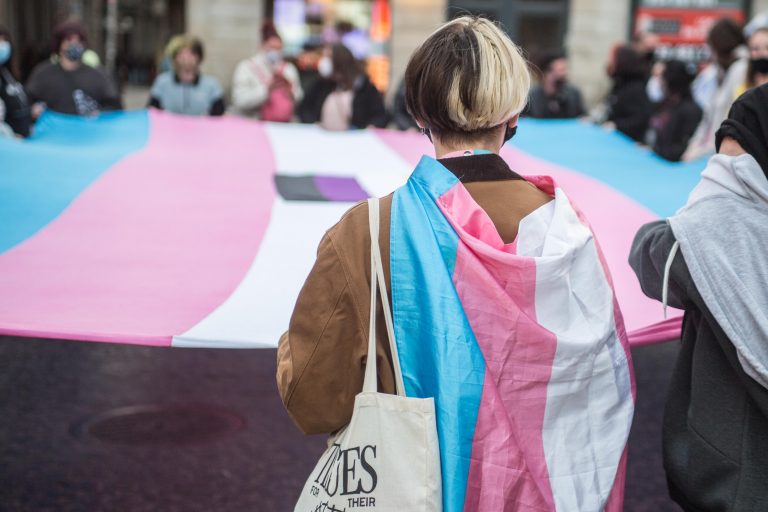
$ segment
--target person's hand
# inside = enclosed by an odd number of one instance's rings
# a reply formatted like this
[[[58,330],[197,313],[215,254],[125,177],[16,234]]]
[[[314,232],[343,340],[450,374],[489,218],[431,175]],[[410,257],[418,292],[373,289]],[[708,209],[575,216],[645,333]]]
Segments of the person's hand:
[[[732,137],[726,136],[723,140],[720,146],[719,153],[730,156],[739,156],[746,153],[743,147]]]
[[[602,123],[602,128],[607,131],[612,131],[616,130],[616,126],[614,122],[610,121],[609,121]]]
[[[279,74],[275,74],[272,80],[269,85],[270,90],[278,88],[290,88],[290,83],[283,75]]]
[[[46,104],[42,102],[37,102],[32,105],[31,109],[31,113],[32,119],[37,120],[35,119],[39,118],[46,109]]]

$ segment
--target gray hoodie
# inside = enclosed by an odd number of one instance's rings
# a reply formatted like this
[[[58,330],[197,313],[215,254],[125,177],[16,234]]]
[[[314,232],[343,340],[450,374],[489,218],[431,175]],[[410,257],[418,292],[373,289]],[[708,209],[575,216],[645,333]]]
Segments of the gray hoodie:
[[[733,344],[745,372],[764,387],[768,388],[768,180],[754,158],[748,154],[735,157],[718,154],[711,158],[698,185],[691,193],[687,204],[668,220],[682,252],[695,285],[710,311]]]

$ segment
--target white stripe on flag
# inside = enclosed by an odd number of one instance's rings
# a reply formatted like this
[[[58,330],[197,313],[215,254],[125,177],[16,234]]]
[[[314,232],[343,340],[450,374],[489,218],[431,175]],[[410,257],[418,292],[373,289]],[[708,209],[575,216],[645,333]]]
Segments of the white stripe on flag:
[[[276,347],[280,336],[286,330],[299,291],[314,262],[317,247],[325,231],[335,224],[349,207],[350,203],[287,201],[278,196],[271,213],[270,222],[260,248],[243,280],[230,297],[213,312],[188,331],[173,338],[172,347],[264,348]],[[278,173],[288,175],[354,176],[367,192],[381,196],[387,194],[405,182],[412,169],[373,133],[364,131],[337,133],[329,133],[312,126],[270,124],[268,130]]]
[[[617,336],[614,319],[613,296],[600,262],[594,240],[589,231],[580,221],[564,193],[557,188],[553,209],[542,211],[538,220],[534,217],[521,224],[520,249],[537,255],[536,308],[537,322],[557,336],[557,347],[548,388],[543,431],[544,450],[552,489],[558,511],[602,511],[611,492],[619,463],[627,440],[633,412],[630,376],[625,354]],[[552,279],[553,275],[568,271],[569,279]]]

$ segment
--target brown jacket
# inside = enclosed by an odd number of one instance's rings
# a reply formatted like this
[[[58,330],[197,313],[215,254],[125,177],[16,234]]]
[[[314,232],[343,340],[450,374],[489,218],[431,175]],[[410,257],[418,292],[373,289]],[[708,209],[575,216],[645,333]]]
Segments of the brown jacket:
[[[277,384],[283,401],[290,415],[301,430],[307,434],[328,433],[338,430],[350,421],[355,396],[361,392],[366,360],[370,298],[370,243],[367,202],[354,205],[324,236],[318,249],[317,259],[300,293],[287,331],[280,339],[277,358]],[[439,161],[459,178],[475,200],[488,214],[505,243],[515,239],[520,219],[549,201],[551,197],[519,178],[497,154],[444,159]],[[377,307],[377,358],[380,392],[394,393],[394,377],[384,323],[382,305],[379,300]],[[390,215],[393,195],[381,199],[380,242],[384,270],[389,290]]]

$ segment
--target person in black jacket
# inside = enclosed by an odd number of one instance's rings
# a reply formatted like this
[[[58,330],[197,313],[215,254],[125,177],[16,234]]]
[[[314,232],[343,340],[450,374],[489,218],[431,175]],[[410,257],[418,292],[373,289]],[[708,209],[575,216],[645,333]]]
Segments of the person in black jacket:
[[[31,117],[29,103],[24,88],[16,79],[11,70],[11,60],[13,56],[13,47],[10,36],[10,32],[4,27],[0,25],[0,101],[4,106],[4,117],[0,122],[5,122],[13,131],[17,135],[21,137],[27,137],[30,133]]]
[[[768,511],[768,308],[768,287],[764,286],[768,268],[765,250],[768,240],[768,84],[743,95],[734,104],[716,136],[718,154],[712,157],[684,207],[669,219],[645,224],[635,236],[629,260],[646,295],[684,310],[680,350],[670,382],[663,422],[663,457],[670,495],[685,511]]]
[[[657,154],[663,158],[672,161],[679,161],[686,149],[702,118],[702,110],[692,98],[691,85],[695,75],[688,69],[688,65],[678,60],[666,62],[662,76],[662,86],[665,92],[665,96],[650,121],[646,142],[653,150]]]
[[[608,114],[607,119],[617,129],[637,142],[642,142],[645,136],[652,107],[646,92],[646,83],[648,76],[647,64],[641,55],[628,45],[616,49],[613,58],[608,67],[608,72],[614,82],[608,100]]]
[[[535,118],[552,119],[564,119],[580,117],[585,114],[581,92],[568,79],[568,61],[565,53],[559,51],[549,53],[544,56],[538,66],[541,72],[539,84],[532,88],[528,105],[523,115]]]
[[[362,129],[370,126],[385,127],[388,122],[388,117],[381,94],[361,70],[359,65],[350,51],[342,44],[336,44],[326,50],[318,65],[318,70],[321,76],[310,89],[299,106],[298,115],[302,123],[318,123],[323,127],[330,130]]]

